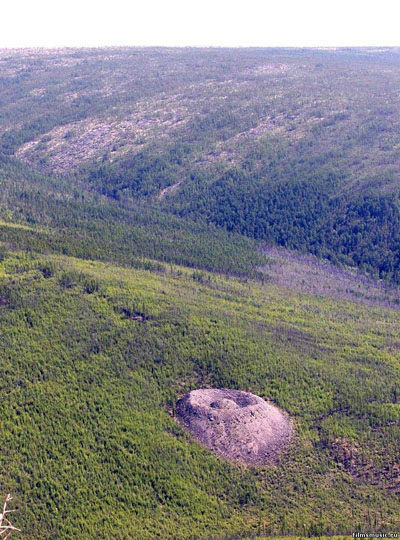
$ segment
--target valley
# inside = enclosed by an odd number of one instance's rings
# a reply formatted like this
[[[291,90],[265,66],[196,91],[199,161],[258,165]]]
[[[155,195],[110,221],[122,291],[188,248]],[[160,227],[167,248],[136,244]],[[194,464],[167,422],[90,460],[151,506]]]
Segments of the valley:
[[[0,493],[13,493],[20,538],[38,539],[96,538],[192,540],[349,535],[356,531],[397,532],[400,524],[400,153],[400,50],[396,48],[277,49],[125,48],[4,49],[0,51],[0,398]],[[210,445],[200,426],[190,432],[191,420],[177,421],[183,397],[201,389],[213,397],[202,412],[205,420],[217,423]],[[272,458],[262,436],[252,440],[251,424],[260,432],[269,405],[290,421],[285,441]],[[237,412],[242,395],[251,396],[248,410]],[[231,441],[245,432],[244,451]]]

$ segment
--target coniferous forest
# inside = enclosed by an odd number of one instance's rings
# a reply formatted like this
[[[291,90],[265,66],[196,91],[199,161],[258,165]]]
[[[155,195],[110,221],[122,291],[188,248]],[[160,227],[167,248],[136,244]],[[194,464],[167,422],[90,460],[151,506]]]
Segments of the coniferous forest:
[[[356,531],[398,532],[400,522],[400,51],[396,49],[228,49],[108,48],[104,49],[0,49],[0,498],[12,492],[19,537],[29,539],[227,539],[296,536],[348,535]],[[241,389],[273,401],[293,418],[296,438],[275,464],[253,467],[227,461],[196,442],[175,420],[176,403],[187,391],[200,388]]]

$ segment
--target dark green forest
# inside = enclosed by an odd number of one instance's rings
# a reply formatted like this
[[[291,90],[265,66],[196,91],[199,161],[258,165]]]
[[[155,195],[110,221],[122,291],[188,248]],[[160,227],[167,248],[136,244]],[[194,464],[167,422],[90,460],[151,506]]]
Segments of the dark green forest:
[[[142,229],[155,220],[161,228],[189,229],[194,235],[212,225],[247,237],[310,253],[341,264],[352,265],[373,276],[399,283],[399,109],[400,55],[397,49],[288,50],[282,49],[199,50],[195,49],[117,49],[62,50],[44,55],[30,50],[0,55],[0,155],[17,158],[44,175],[56,176],[75,188],[75,199],[80,200],[85,189],[106,199],[128,220],[143,220]],[[175,220],[171,215],[190,219],[190,223]],[[188,264],[190,256],[182,254],[181,263]],[[77,209],[80,220],[86,211]],[[145,255],[159,257],[155,250]]]

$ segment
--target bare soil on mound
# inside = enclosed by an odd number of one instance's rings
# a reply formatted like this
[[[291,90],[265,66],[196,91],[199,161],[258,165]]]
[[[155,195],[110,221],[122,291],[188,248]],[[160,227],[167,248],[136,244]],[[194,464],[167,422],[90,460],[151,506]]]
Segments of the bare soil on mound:
[[[289,417],[278,408],[259,397],[253,394],[239,390],[221,389],[200,389],[189,392],[177,402],[176,411],[177,421],[197,440],[221,456],[230,460],[252,465],[263,465],[275,462],[280,453],[289,445],[293,435],[293,427]]]

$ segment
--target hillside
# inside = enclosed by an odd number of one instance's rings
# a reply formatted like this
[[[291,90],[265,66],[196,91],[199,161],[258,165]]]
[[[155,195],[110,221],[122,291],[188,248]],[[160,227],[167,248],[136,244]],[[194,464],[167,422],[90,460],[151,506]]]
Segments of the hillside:
[[[0,493],[14,493],[17,510],[15,522],[26,539],[109,538],[152,540],[231,539],[295,534],[305,536],[398,531],[400,523],[400,161],[400,49],[215,49],[109,48],[105,49],[0,50],[0,439]],[[194,389],[222,389],[246,391],[276,406],[294,424],[290,444],[275,462],[252,467],[224,459],[193,439],[177,420],[177,402]]]
[[[131,269],[55,255],[44,257],[16,252],[6,255],[1,265],[0,311],[1,323],[0,353],[2,360],[0,434],[3,448],[0,481],[2,489],[18,495],[18,523],[27,538],[98,538],[101,534],[110,538],[219,538],[248,534],[351,532],[368,528],[381,531],[398,529],[400,476],[398,468],[399,446],[399,310],[294,292],[280,287],[198,272],[175,266],[154,271]],[[276,466],[248,468],[228,463],[193,441],[171,417],[177,399],[189,390],[204,387],[241,388],[269,398],[291,415],[296,425],[296,442]]]
[[[5,50],[1,52],[0,148],[4,155],[12,155],[46,174],[59,175],[117,201],[123,206],[142,204],[161,207],[164,212],[208,222],[243,235],[327,258],[337,263],[357,266],[372,275],[396,282],[400,280],[399,253],[400,210],[399,199],[399,101],[400,55],[398,49],[339,49],[335,50],[301,49],[118,49]]]
[[[0,162],[0,240],[10,247],[47,253],[51,252],[67,254],[79,257],[113,261],[123,265],[143,268],[143,264],[157,267],[158,262],[142,262],[143,257],[150,257],[159,261],[179,263],[198,268],[240,275],[256,275],[256,266],[264,260],[256,252],[256,244],[242,236],[229,234],[213,226],[182,219],[143,207],[123,208],[111,200],[92,192],[82,184],[71,183],[67,180],[57,179],[38,174],[11,158],[4,157]]]

